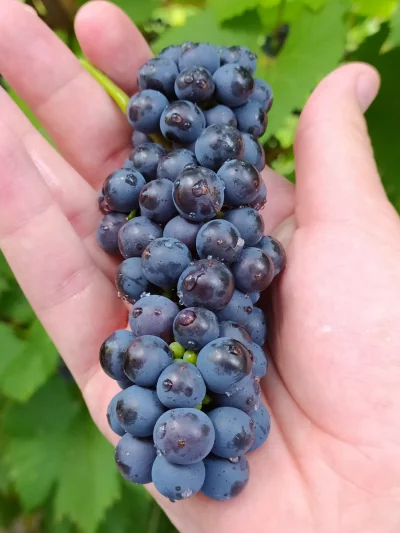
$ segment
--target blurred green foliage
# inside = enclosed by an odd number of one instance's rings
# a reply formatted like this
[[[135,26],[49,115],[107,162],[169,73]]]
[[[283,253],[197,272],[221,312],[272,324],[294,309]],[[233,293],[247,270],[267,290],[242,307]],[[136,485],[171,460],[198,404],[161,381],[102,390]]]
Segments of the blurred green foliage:
[[[117,473],[113,460],[112,448],[99,433],[90,419],[80,394],[17,284],[4,258],[0,254],[0,343],[2,347],[0,364],[0,532],[17,523],[26,533],[171,533],[175,530],[143,488],[126,484]],[[366,115],[379,169],[391,201],[400,211],[400,180],[397,169],[397,151],[399,142],[400,104],[398,89],[400,66],[400,8],[394,0],[114,0],[139,26],[156,53],[165,46],[188,40],[203,40],[222,45],[245,44],[259,55],[258,75],[269,81],[276,94],[264,141],[269,164],[294,180],[293,141],[300,111],[317,82],[332,69],[345,61],[362,60],[373,64],[382,76],[382,91]],[[76,53],[79,47],[73,34],[73,17],[85,0],[30,0],[40,15]],[[37,128],[45,134],[35,118],[18,96],[8,87],[10,94]],[[281,38],[284,32],[289,27],[287,40]]]

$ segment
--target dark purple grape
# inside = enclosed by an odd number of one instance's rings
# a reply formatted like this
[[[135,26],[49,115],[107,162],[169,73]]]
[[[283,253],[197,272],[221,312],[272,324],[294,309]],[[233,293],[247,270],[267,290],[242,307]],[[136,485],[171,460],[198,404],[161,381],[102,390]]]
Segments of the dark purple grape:
[[[152,390],[134,385],[120,392],[116,407],[117,419],[126,432],[136,437],[147,437],[151,436],[156,422],[166,409],[158,399],[156,392]]]
[[[119,230],[127,223],[126,216],[125,214],[112,212],[103,217],[103,218],[100,222],[96,232],[97,242],[104,251],[110,254],[119,254],[118,241]]]
[[[218,69],[214,74],[213,77],[215,84],[215,97],[218,102],[230,107],[237,107],[245,104],[248,100],[254,89],[254,81],[250,72],[244,67],[233,64],[226,64]]]
[[[148,60],[139,70],[137,79],[139,90],[151,89],[162,92],[164,94],[169,98],[175,98],[174,88],[174,84],[176,77],[178,74],[178,68],[175,62],[171,59],[159,57]]]
[[[160,238],[151,242],[148,247],[144,250],[141,260],[142,270],[144,274],[150,282],[159,287],[166,288],[175,288],[179,278],[182,273],[187,267],[191,261],[191,255],[188,247],[178,240],[171,238]]]
[[[210,109],[203,111],[204,115],[206,119],[206,127],[216,124],[221,124],[230,126],[236,128],[237,126],[237,120],[235,115],[233,111],[229,107],[222,105],[217,105]]]
[[[125,219],[125,224],[118,235],[119,247],[121,253],[125,258],[136,257],[140,257],[150,242],[162,236],[162,229],[157,224],[142,215],[133,219],[128,222]]]
[[[157,455],[152,439],[146,438],[136,438],[129,434],[125,434],[118,443],[115,452],[115,460],[118,468],[122,476],[127,480],[137,484],[144,484],[151,483],[152,479],[152,467]]]
[[[174,217],[177,213],[172,197],[173,187],[173,183],[167,179],[155,179],[146,184],[142,189],[140,194],[139,201],[141,215],[147,217],[160,224],[164,224]]]
[[[246,322],[245,327],[251,336],[253,342],[254,342],[261,346],[265,343],[266,338],[267,334],[267,324],[265,316],[261,309],[257,307],[253,307],[253,313],[249,317],[248,321]]]
[[[243,160],[255,166],[258,171],[260,172],[264,169],[265,165],[265,153],[263,148],[257,139],[251,135],[247,133],[243,133],[244,147],[244,151]]]
[[[224,219],[228,221],[236,227],[244,241],[246,246],[253,246],[257,244],[263,236],[264,230],[264,221],[260,214],[254,209],[250,207],[243,207],[230,210],[224,215]]]
[[[206,387],[202,376],[197,367],[190,363],[186,362],[175,362],[167,367],[160,376],[157,383],[157,394],[162,404],[169,408],[193,408],[202,403],[206,393]]]
[[[199,231],[202,226],[202,223],[192,223],[180,216],[176,216],[168,222],[164,228],[163,236],[165,237],[174,238],[181,241],[184,244],[192,251],[196,251],[196,238]]]
[[[261,250],[257,248],[246,248],[237,262],[232,265],[232,272],[234,276],[236,287],[245,293],[257,292],[265,290],[270,284],[274,276],[274,267],[270,258]]]
[[[138,131],[147,134],[155,133],[159,132],[160,117],[164,109],[169,103],[167,98],[161,92],[148,89],[135,94],[129,101],[127,109],[127,115],[130,125]]]
[[[267,410],[263,404],[261,404],[258,409],[251,413],[251,418],[253,419],[254,425],[255,439],[249,451],[250,452],[255,450],[261,446],[265,442],[269,435],[270,431],[271,423],[270,416]]]
[[[195,142],[191,143],[182,143],[172,142],[172,146],[173,150],[179,150],[183,149],[191,151],[194,155],[195,151]]]
[[[174,182],[179,175],[185,170],[189,168],[193,168],[197,166],[197,161],[192,151],[184,149],[180,149],[176,150],[172,150],[162,157],[158,166],[157,173],[157,178],[167,179]]]
[[[181,216],[193,222],[202,222],[208,220],[216,215],[222,207],[224,200],[224,185],[222,181],[212,170],[202,167],[197,167],[183,171],[174,183],[173,200],[176,207]]]
[[[248,294],[253,304],[255,304],[259,301],[260,297],[260,292],[253,292]]]
[[[173,45],[163,49],[158,55],[159,58],[169,59],[173,60],[177,65],[182,52],[180,45]]]
[[[237,408],[246,413],[249,414],[253,413],[259,407],[261,400],[261,394],[260,379],[252,374],[250,374],[243,379],[237,384],[236,389],[233,394],[212,394],[211,397],[213,405]]]
[[[173,363],[174,359],[172,352],[167,343],[160,338],[152,335],[144,335],[133,340],[126,351],[123,366],[125,373],[134,384],[145,387],[155,387],[159,377],[163,370]]]
[[[182,45],[182,52],[179,61],[179,70],[181,71],[189,67],[200,66],[205,68],[212,74],[220,67],[220,59],[217,50],[214,46],[209,44],[187,42]]]
[[[221,310],[217,312],[217,316],[219,321],[221,322],[229,320],[244,325],[247,321],[253,310],[253,304],[249,296],[240,291],[235,289],[232,297],[228,304]]]
[[[216,124],[206,128],[197,141],[195,147],[196,158],[202,166],[209,168],[216,171],[228,160],[233,159],[243,159],[244,151],[244,142],[241,134],[237,129],[230,126],[220,124]]]
[[[171,463],[162,456],[157,456],[152,468],[152,480],[156,488],[162,495],[166,497],[172,502],[183,500],[189,498],[198,492],[201,488],[204,482],[205,476],[205,469],[203,461],[188,465],[179,465]]]
[[[192,102],[184,100],[177,100],[166,107],[162,114],[160,121],[160,129],[165,138],[171,141],[180,142],[186,144],[196,141],[205,127],[205,118],[201,110]]]
[[[154,141],[149,136],[145,134],[135,130],[132,135],[132,148],[136,148],[141,145],[147,143],[151,143]],[[131,160],[129,159],[128,158],[127,163],[131,165],[127,168],[133,168],[133,164]]]
[[[200,260],[188,266],[181,276],[178,282],[178,293],[183,303],[187,307],[205,307],[213,311],[218,311],[227,305],[232,297],[234,290],[234,282],[232,274],[228,267],[216,260]]]
[[[244,161],[236,160],[230,160],[223,164],[218,172],[218,176],[222,179],[225,184],[225,201],[226,205],[234,207],[249,203],[255,200],[261,187],[261,178],[257,169],[252,165]]]
[[[198,66],[194,66],[182,70],[176,79],[175,84],[175,92],[179,100],[187,100],[196,103],[201,103],[211,98],[215,89],[215,84],[211,74],[207,69]]]
[[[158,164],[163,156],[167,153],[165,148],[158,144],[154,143],[145,143],[134,149],[130,157],[135,169],[139,171],[144,177],[147,182],[156,178]]]
[[[204,483],[202,487],[201,492],[211,499],[220,501],[233,499],[241,493],[245,488],[248,482],[250,473],[249,466],[246,456],[241,456],[237,462],[211,455],[204,460],[205,471],[206,473]]]
[[[255,72],[257,63],[257,56],[246,47],[244,46],[230,46],[232,47],[220,48],[220,55],[221,65],[229,64],[233,64],[238,65],[245,68],[252,74]]]
[[[253,356],[253,375],[260,378],[264,377],[267,371],[268,364],[266,356],[263,349],[257,344],[253,342],[244,344],[249,349]]]
[[[135,338],[135,336],[132,332],[125,330],[118,330],[114,332],[105,340],[100,349],[100,363],[103,370],[108,376],[115,380],[122,380],[126,378],[123,368],[123,362],[126,350]]]
[[[286,265],[286,253],[284,248],[282,244],[276,239],[270,236],[264,236],[257,244],[256,246],[265,252],[271,259],[274,265],[274,276],[276,276],[281,272],[282,272]]]
[[[259,211],[263,209],[267,201],[267,191],[265,183],[266,182],[262,182],[259,193],[258,194],[254,201],[250,203],[250,207],[251,207],[257,211]]]
[[[237,408],[229,407],[217,407],[209,412],[208,415],[212,422],[215,430],[215,441],[212,449],[212,453],[217,456],[225,458],[236,458],[245,454],[249,449],[255,440],[254,429],[254,422],[247,414]]]
[[[117,403],[121,395],[122,391],[118,392],[111,400],[108,406],[107,411],[107,420],[109,425],[113,432],[120,436],[124,436],[125,432],[124,428],[120,424],[117,417],[116,409]]]
[[[119,297],[133,304],[140,298],[142,294],[147,292],[149,286],[149,282],[142,272],[141,263],[141,259],[138,257],[134,257],[124,260],[117,269],[116,276],[116,285]]]
[[[262,136],[267,128],[268,118],[263,108],[258,102],[250,101],[249,102],[235,109],[235,113],[238,124],[238,128],[241,132],[250,134],[257,138]]]
[[[256,77],[254,80],[254,91],[250,98],[251,101],[255,101],[259,103],[266,112],[268,112],[272,105],[273,101],[273,93],[272,89],[269,84],[265,81]]]
[[[105,199],[102,191],[101,190],[98,194],[98,203],[100,211],[104,214],[108,214],[112,211],[110,207],[108,205]]]
[[[222,337],[232,338],[237,340],[245,345],[252,342],[251,336],[250,335],[243,325],[233,321],[224,321],[220,323],[219,336]]]
[[[124,390],[133,385],[133,384],[126,376],[125,378],[121,380],[117,380],[118,386],[123,390]]]
[[[244,246],[244,242],[235,226],[223,219],[215,219],[205,224],[200,230],[197,235],[196,244],[197,252],[200,258],[204,259],[209,258],[213,258],[221,261],[230,263],[236,261],[240,256]]]
[[[145,179],[141,173],[133,169],[118,169],[106,179],[103,188],[103,192],[106,203],[113,211],[117,211],[123,213],[128,213],[131,211],[136,210],[139,204],[139,195],[142,188],[145,184]]]
[[[207,309],[196,307],[189,307],[179,312],[174,321],[173,330],[176,341],[186,348],[190,350],[198,351],[207,344],[219,336],[219,328],[218,321],[214,313]]]
[[[148,335],[158,336],[168,343],[173,342],[173,334],[172,329],[174,320],[179,311],[178,306],[166,297],[157,295],[151,295],[141,298],[133,307],[130,314],[129,321],[132,332],[137,336]]]

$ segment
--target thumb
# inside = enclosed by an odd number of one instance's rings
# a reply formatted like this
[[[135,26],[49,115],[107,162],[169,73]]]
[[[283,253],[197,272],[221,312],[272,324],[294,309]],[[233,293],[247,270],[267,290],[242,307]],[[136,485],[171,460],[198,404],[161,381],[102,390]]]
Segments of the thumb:
[[[375,98],[379,88],[379,75],[370,65],[359,63],[352,63],[339,68],[326,77],[317,87],[311,96],[301,115],[295,142],[296,186],[296,214],[297,222],[300,226],[314,220],[347,220],[350,212],[352,217],[363,216],[376,209],[378,203],[387,200],[376,166],[363,114]]]

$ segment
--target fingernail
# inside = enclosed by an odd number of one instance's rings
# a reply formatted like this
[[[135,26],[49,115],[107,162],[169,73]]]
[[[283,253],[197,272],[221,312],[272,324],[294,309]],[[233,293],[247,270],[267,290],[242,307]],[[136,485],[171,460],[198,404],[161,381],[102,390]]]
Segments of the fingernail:
[[[357,95],[358,101],[363,113],[367,110],[375,98],[378,92],[380,83],[378,74],[371,69],[369,73],[364,73],[359,76],[357,80]]]

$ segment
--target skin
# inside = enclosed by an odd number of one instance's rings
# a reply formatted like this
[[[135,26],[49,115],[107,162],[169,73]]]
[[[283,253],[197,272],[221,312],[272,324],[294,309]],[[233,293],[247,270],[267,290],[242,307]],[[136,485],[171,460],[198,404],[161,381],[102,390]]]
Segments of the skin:
[[[264,400],[272,415],[272,431],[266,445],[249,456],[252,473],[247,489],[234,501],[223,503],[209,501],[203,495],[175,505],[155,495],[181,533],[252,532],[394,533],[400,526],[400,308],[397,301],[400,288],[400,222],[383,189],[373,157],[363,114],[378,90],[379,78],[371,67],[355,63],[336,70],[318,85],[302,113],[295,143],[297,189],[269,169],[263,172],[271,200],[263,211],[267,231],[284,240],[289,265],[274,287],[271,300],[265,304],[274,308],[274,336],[270,339],[272,359],[263,387]],[[116,264],[95,244],[95,229],[99,219],[96,194],[106,176],[123,162],[129,150],[131,132],[124,117],[101,88],[80,67],[75,57],[29,9],[16,0],[0,1],[0,71],[41,120],[58,147],[60,155],[39,136],[5,92],[0,91],[0,179],[2,202],[0,217],[0,246],[27,296],[69,367],[100,430],[115,444],[118,438],[109,431],[105,416],[107,404],[118,388],[99,368],[98,347],[113,330],[127,327],[127,309],[117,297],[112,279]],[[104,2],[90,2],[77,15],[76,31],[86,56],[131,95],[136,90],[134,73],[150,55],[147,44],[126,16],[116,7]]]

